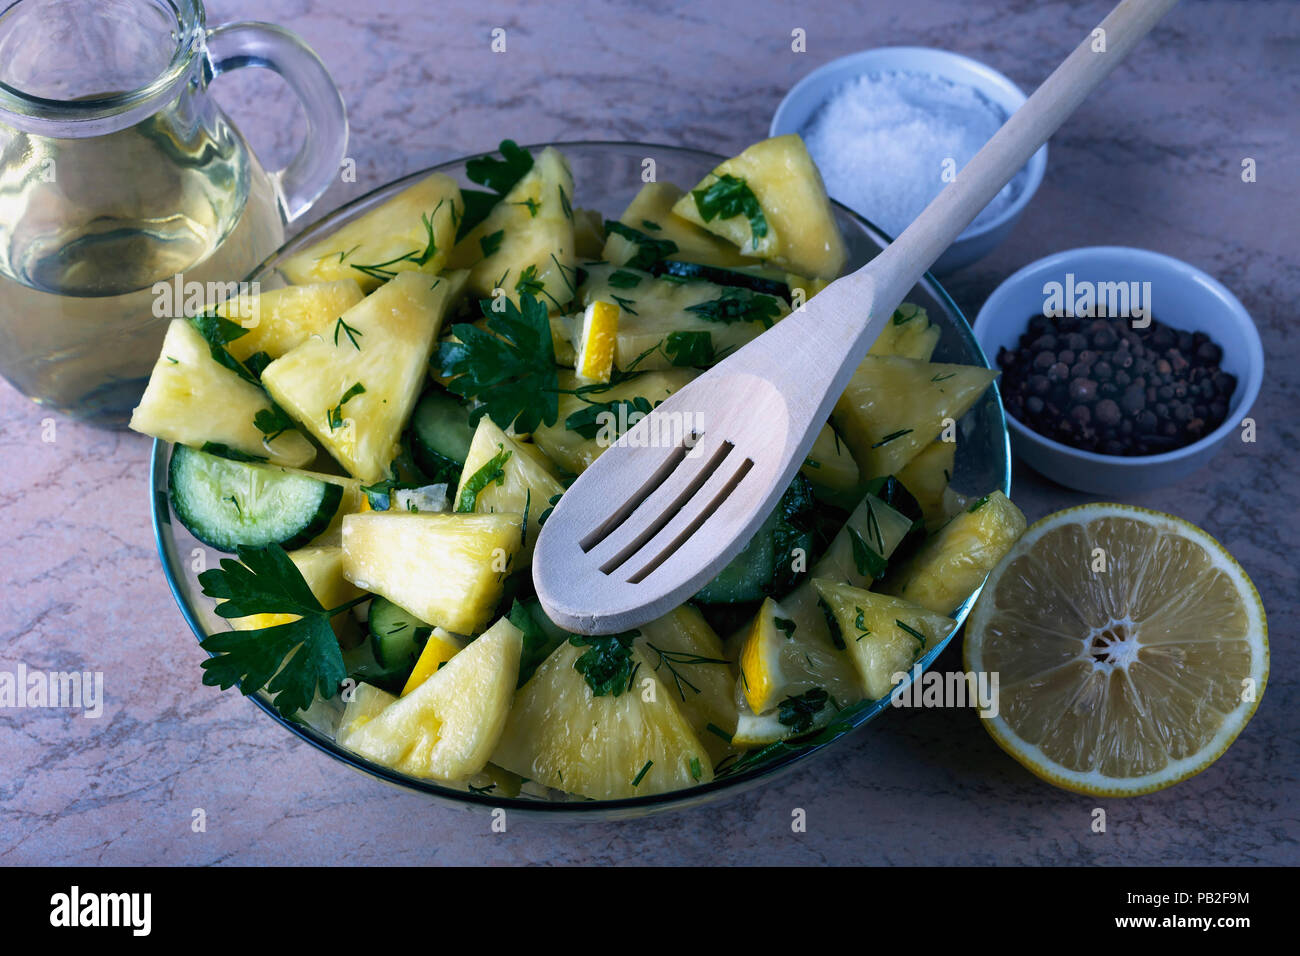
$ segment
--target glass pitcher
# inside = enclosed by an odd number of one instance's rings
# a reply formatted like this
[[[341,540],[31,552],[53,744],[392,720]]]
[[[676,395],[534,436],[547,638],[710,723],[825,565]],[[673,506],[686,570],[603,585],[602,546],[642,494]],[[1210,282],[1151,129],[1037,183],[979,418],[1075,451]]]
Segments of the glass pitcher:
[[[271,25],[241,22],[207,30],[200,0],[16,0],[0,11],[0,373],[24,394],[48,408],[97,424],[121,427],[144,389],[169,319],[185,314],[185,302],[218,300],[282,243],[286,226],[305,212],[337,175],[346,149],[347,125],[343,101],[319,59],[296,35]],[[213,77],[243,66],[269,67],[283,77],[301,100],[306,117],[306,141],[287,168],[268,174],[208,92]]]

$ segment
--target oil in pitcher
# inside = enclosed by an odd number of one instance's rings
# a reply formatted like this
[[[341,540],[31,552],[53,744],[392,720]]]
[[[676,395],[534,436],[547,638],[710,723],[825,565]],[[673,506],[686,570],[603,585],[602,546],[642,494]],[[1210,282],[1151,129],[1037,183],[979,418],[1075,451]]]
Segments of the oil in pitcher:
[[[286,173],[269,175],[207,92],[208,79],[236,63],[235,50],[257,30],[267,30],[318,66],[320,74],[290,85],[319,87],[322,76],[337,105],[334,154],[341,158],[346,131],[341,102],[315,56],[290,34],[254,23],[206,31],[198,3],[165,4],[151,0],[19,0],[0,17],[0,373],[28,397],[54,410],[100,425],[122,427],[146,384],[168,321],[189,312],[186,303],[219,301],[283,241],[287,219],[305,209],[330,182],[317,168],[312,186]]]

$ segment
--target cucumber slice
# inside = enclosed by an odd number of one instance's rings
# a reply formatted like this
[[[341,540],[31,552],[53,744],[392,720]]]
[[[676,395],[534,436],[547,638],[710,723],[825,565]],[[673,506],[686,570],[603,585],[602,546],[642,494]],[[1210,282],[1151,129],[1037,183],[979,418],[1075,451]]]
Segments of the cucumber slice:
[[[417,464],[434,483],[445,482],[454,487],[459,480],[476,430],[470,422],[467,408],[451,395],[441,390],[430,390],[420,400],[412,416],[412,452]]]
[[[788,282],[783,278],[777,278],[754,271],[745,271],[670,259],[661,259],[651,264],[647,271],[656,276],[671,276],[676,278],[707,281],[717,285],[744,288],[783,299],[788,304],[792,302],[792,293]]]
[[[695,600],[708,604],[717,603],[738,603],[760,600],[765,596],[767,585],[772,579],[774,567],[774,553],[771,534],[771,519],[769,518],[744,548],[724,569],[695,595]]]
[[[695,600],[706,604],[751,602],[772,595],[781,595],[792,589],[806,574],[806,568],[811,566],[814,537],[812,527],[815,505],[811,484],[798,473],[775,509],[739,554],[711,581],[695,595]],[[795,549],[802,549],[804,556],[803,571],[794,572],[792,556]]]
[[[432,626],[422,621],[400,606],[380,596],[376,596],[370,606],[368,620],[372,649],[375,660],[383,670],[389,673],[409,672],[413,667],[432,630]]]
[[[260,548],[275,542],[290,551],[305,545],[326,530],[341,505],[344,487],[288,468],[231,460],[177,444],[169,465],[169,498],[177,518],[200,542],[230,553],[240,546]]]
[[[402,690],[408,673],[412,668],[408,665],[405,670],[386,668],[376,660],[372,642],[364,641],[357,646],[343,651],[342,656],[348,677],[359,683],[372,684],[395,695]]]

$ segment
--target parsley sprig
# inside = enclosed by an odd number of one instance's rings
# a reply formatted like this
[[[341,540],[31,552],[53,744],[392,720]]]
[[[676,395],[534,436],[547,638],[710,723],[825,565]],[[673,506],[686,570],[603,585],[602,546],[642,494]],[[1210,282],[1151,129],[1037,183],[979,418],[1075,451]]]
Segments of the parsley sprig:
[[[715,350],[710,332],[699,330],[677,330],[670,333],[662,340],[646,349],[628,363],[627,371],[635,371],[643,360],[657,352],[673,367],[685,367],[706,368],[717,363],[731,351],[731,347]]]
[[[829,702],[829,695],[823,688],[815,687],[800,695],[787,697],[779,704],[778,721],[796,733],[806,732],[810,729],[816,716]]]
[[[770,328],[782,313],[777,298],[742,287],[729,287],[718,298],[688,306],[685,310],[707,320],[727,324],[739,322],[761,322],[765,328]]]
[[[457,225],[457,241],[462,239],[488,216],[492,209],[533,167],[532,156],[512,140],[502,140],[499,146],[500,160],[488,154],[466,162],[466,175],[471,181],[487,187],[487,191],[467,189],[461,191],[464,211]]]
[[[220,600],[215,613],[227,619],[267,613],[300,615],[295,621],[255,630],[237,630],[210,635],[200,645],[215,656],[203,662],[203,684],[227,689],[237,684],[245,696],[263,689],[274,695],[274,706],[287,718],[309,706],[318,690],[322,697],[331,698],[347,675],[339,645],[329,620],[370,597],[366,595],[330,609],[323,608],[286,552],[277,543],[261,548],[237,548],[237,559],[223,558],[218,569],[210,569],[198,575],[203,594]]]
[[[655,238],[615,220],[607,220],[604,225],[606,235],[617,235],[636,245],[636,252],[624,265],[630,269],[648,270],[653,264],[678,252],[678,245],[671,240]]]
[[[594,696],[618,696],[631,688],[637,666],[634,662],[632,651],[633,640],[641,634],[638,630],[621,634],[598,636],[571,635],[568,642],[577,647],[588,647],[587,651],[575,660],[573,666],[584,678]]]
[[[481,403],[471,415],[487,414],[500,428],[507,429],[513,423],[519,432],[531,432],[543,423],[551,426],[558,418],[558,378],[547,308],[533,296],[523,292],[518,306],[508,299],[498,300],[505,308],[496,312],[490,299],[479,303],[486,318],[487,330],[465,323],[453,325],[454,341],[441,342],[433,360],[441,375],[451,379],[447,387],[454,393]]]
[[[356,382],[347,390],[343,393],[338,404],[327,411],[327,424],[331,432],[344,426],[343,408],[352,398],[367,392],[362,382]]]
[[[479,494],[495,481],[499,486],[505,482],[505,465],[512,456],[513,451],[498,443],[498,452],[471,475],[465,482],[458,499],[455,510],[461,513],[471,513],[475,511]]]
[[[501,140],[498,148],[501,158],[497,159],[488,154],[468,160],[466,164],[466,175],[471,181],[484,186],[501,195],[508,193],[519,180],[530,171],[533,165],[532,156],[514,141],[510,139]]]
[[[707,223],[716,218],[728,219],[742,215],[748,220],[753,238],[758,240],[768,235],[768,225],[759,201],[744,179],[724,173],[703,189],[693,191],[692,195],[701,218]]]
[[[850,539],[854,564],[859,574],[872,579],[879,579],[884,575],[888,567],[888,561],[876,550],[867,544],[862,535],[855,529],[851,527],[846,527]]]
[[[569,414],[565,420],[565,428],[578,434],[585,439],[595,439],[606,425],[612,426],[610,430],[617,439],[623,432],[617,427],[620,422],[620,417],[631,427],[643,417],[650,414],[658,403],[653,403],[645,397],[638,396],[632,398],[616,399],[605,402],[593,402]],[[626,409],[624,415],[620,416],[620,409]]]
[[[260,410],[254,415],[253,424],[262,432],[264,441],[268,443],[272,442],[284,432],[293,429],[295,425],[293,419],[276,403],[272,401],[269,407]]]
[[[237,323],[213,313],[204,313],[190,318],[192,325],[208,343],[211,357],[219,364],[232,371],[251,384],[261,386],[258,378],[228,351],[226,346],[231,342],[249,333],[250,330]]]

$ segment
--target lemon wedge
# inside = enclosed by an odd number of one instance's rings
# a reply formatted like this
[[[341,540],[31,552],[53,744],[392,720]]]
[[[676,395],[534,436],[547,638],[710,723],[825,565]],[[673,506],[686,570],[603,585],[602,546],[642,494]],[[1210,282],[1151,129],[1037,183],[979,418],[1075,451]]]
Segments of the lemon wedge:
[[[620,315],[620,308],[616,304],[598,300],[588,305],[582,317],[576,344],[577,350],[575,369],[577,375],[591,383],[608,383],[611,378],[616,350]]]
[[[462,648],[460,640],[454,635],[442,628],[435,627],[426,642],[424,647],[401,692],[401,697],[405,697],[417,688],[426,680],[434,674]]]
[[[793,640],[796,624],[774,599],[765,599],[750,626],[740,650],[739,661],[744,699],[753,713],[760,714],[776,705],[784,694],[790,682],[782,666],[784,648]]]

